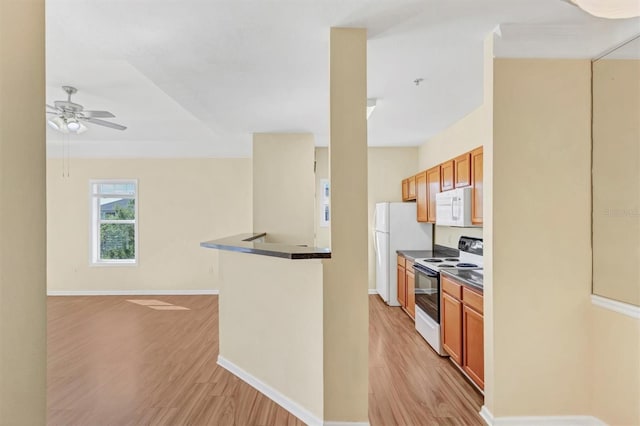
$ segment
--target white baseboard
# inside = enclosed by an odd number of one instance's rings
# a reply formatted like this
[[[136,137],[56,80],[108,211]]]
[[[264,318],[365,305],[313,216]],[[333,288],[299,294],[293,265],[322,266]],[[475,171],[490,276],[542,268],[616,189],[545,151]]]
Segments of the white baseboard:
[[[479,413],[488,426],[606,426],[606,424],[596,417],[590,416],[525,416],[503,417],[494,417],[485,405],[482,407]]]
[[[51,290],[46,292],[48,296],[143,296],[180,295],[218,295],[220,290],[105,290],[84,290],[62,291]]]
[[[640,319],[640,307],[633,305],[617,301],[596,295],[592,294],[591,297],[591,301],[593,305],[601,307],[636,319]]]
[[[283,394],[255,377],[241,368],[219,355],[217,360],[217,364],[224,368],[275,402],[283,408],[310,426],[323,426],[323,421],[298,403],[293,401]]]
[[[325,422],[296,402],[293,401],[283,394],[231,362],[218,354],[217,364],[224,368],[260,392],[305,423],[310,426],[369,426],[369,422]]]
[[[377,289],[370,289],[372,288],[368,289],[368,294],[371,295],[376,295],[378,294]],[[332,424],[331,426],[333,426]]]

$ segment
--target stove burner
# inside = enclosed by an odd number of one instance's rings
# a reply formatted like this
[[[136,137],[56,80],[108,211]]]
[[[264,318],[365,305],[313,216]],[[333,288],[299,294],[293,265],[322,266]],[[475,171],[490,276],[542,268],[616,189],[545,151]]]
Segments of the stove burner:
[[[449,264],[441,264],[443,265],[438,265],[439,268],[455,268],[455,265]]]
[[[457,258],[446,258],[443,260],[453,262],[457,262],[460,260]]]
[[[478,265],[471,263],[459,263],[455,266],[458,267],[477,267]]]
[[[424,259],[425,262],[434,263],[439,263],[444,261],[441,259],[434,258]]]

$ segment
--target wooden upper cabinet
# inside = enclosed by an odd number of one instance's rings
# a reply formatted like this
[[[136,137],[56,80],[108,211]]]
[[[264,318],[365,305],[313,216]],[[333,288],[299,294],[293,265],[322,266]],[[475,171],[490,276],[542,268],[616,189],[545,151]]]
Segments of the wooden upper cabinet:
[[[483,148],[479,147],[471,152],[471,165],[472,187],[472,224],[478,225],[483,224]]]
[[[426,182],[426,192],[425,196],[427,200],[426,213],[426,222],[436,222],[436,194],[441,192],[440,179],[440,166],[435,167],[430,169],[425,172]],[[418,205],[418,210],[421,208]]]
[[[417,222],[428,222],[428,212],[429,200],[428,196],[427,175],[428,172],[423,172],[415,175],[416,189],[417,211]]]
[[[402,201],[407,201],[409,197],[408,196],[408,179],[404,179],[403,181],[402,179]]]
[[[445,191],[449,190],[454,189],[454,160],[450,160],[440,165],[441,171],[441,191]]]
[[[416,176],[412,176],[407,179],[408,183],[408,199],[411,200],[415,200],[416,198]]]
[[[465,187],[470,186],[472,181],[471,178],[471,156],[470,152],[454,158],[454,188]]]
[[[469,306],[465,305],[463,308],[463,334],[464,338],[463,345],[463,359],[462,368],[482,390],[484,388],[484,354],[483,331],[483,315],[473,309]]]

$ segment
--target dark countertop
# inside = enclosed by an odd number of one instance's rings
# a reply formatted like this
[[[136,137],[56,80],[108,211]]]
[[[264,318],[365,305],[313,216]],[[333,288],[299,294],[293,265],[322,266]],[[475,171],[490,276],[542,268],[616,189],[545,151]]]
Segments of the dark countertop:
[[[450,248],[443,246],[435,245],[434,250],[397,250],[396,253],[412,261],[419,258],[446,257],[458,257],[459,250]]]
[[[448,276],[463,284],[467,285],[477,290],[483,291],[483,276],[482,271],[472,270],[467,269],[463,270],[452,269],[450,270],[441,270],[440,273]]]
[[[290,245],[275,243],[270,243],[259,240],[267,235],[266,233],[246,233],[215,240],[200,243],[201,247],[238,252],[290,259],[316,259],[331,258],[331,250],[328,248],[320,248]]]

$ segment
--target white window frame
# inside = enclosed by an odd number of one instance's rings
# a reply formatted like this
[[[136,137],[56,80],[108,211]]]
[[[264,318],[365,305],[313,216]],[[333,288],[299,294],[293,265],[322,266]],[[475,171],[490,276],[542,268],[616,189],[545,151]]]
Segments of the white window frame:
[[[139,188],[137,179],[99,179],[89,181],[90,209],[90,266],[137,266],[139,261],[139,234],[138,225],[139,219],[138,208]],[[100,224],[117,223],[123,224],[130,223],[134,225],[134,235],[135,259],[100,259]],[[134,199],[135,220],[104,220],[100,218],[99,200],[102,198],[115,198]],[[135,188],[135,195],[130,195],[102,193],[98,193],[93,189],[99,184],[133,184]]]

